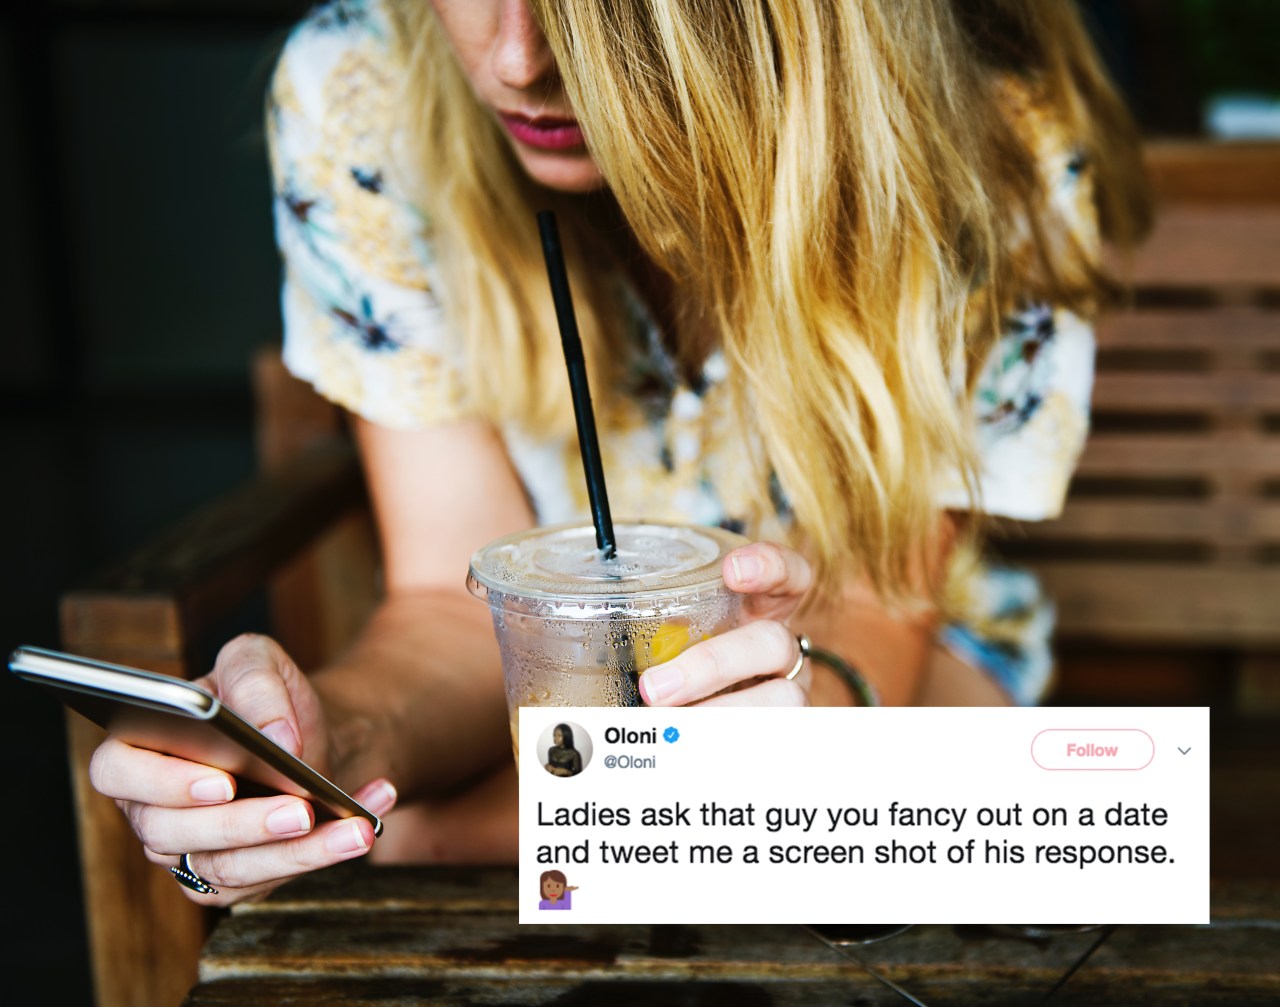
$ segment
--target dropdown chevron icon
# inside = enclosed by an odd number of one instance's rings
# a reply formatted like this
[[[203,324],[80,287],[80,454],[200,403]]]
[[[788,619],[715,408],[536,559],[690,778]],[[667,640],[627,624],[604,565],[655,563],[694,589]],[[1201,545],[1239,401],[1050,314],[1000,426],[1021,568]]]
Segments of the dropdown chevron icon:
[[[1179,746],[1178,749],[1181,753],[1185,755],[1189,753],[1191,747],[1183,748]]]

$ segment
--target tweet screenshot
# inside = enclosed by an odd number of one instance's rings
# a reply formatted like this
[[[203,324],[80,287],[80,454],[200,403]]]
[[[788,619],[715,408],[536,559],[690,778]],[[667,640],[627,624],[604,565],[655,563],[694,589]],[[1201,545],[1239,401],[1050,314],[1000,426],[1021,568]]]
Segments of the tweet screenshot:
[[[1209,721],[1207,708],[1044,708],[638,709],[525,707],[519,711],[520,923],[883,923],[890,920],[954,924],[1208,923],[1209,919]]]

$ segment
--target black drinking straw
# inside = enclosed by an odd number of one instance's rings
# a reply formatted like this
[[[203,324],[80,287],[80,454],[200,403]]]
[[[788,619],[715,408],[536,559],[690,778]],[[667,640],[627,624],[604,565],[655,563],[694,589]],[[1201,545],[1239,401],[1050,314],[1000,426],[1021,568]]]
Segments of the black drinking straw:
[[[604,558],[611,559],[616,556],[616,542],[607,495],[602,462],[581,341],[577,325],[556,219],[553,212],[545,210],[536,214],[567,367],[576,421],[579,445],[584,467],[597,544]]]

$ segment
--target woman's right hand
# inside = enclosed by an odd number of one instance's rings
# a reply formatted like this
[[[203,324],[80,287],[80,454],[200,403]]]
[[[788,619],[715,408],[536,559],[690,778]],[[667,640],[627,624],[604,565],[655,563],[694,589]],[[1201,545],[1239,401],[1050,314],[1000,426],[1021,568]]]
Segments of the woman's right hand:
[[[89,770],[94,788],[115,801],[127,817],[151,861],[166,868],[178,865],[181,854],[190,854],[190,867],[219,891],[207,896],[183,889],[197,903],[222,906],[261,897],[291,877],[363,855],[373,847],[373,827],[362,817],[317,824],[309,802],[289,795],[234,800],[235,778],[221,770],[139,748],[109,736],[95,752]],[[327,776],[330,762],[330,738],[319,696],[279,645],[264,636],[245,635],[223,646],[211,674],[195,681],[281,746]],[[354,799],[376,815],[384,815],[395,804],[396,793],[389,781],[379,778],[351,794]]]

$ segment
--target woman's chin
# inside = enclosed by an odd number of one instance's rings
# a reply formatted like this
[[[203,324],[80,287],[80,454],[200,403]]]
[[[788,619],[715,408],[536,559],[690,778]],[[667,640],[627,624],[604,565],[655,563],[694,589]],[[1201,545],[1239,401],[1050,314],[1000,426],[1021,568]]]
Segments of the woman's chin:
[[[585,149],[570,151],[542,151],[516,142],[517,157],[532,180],[548,189],[570,193],[586,193],[604,188],[605,181],[597,166]]]

